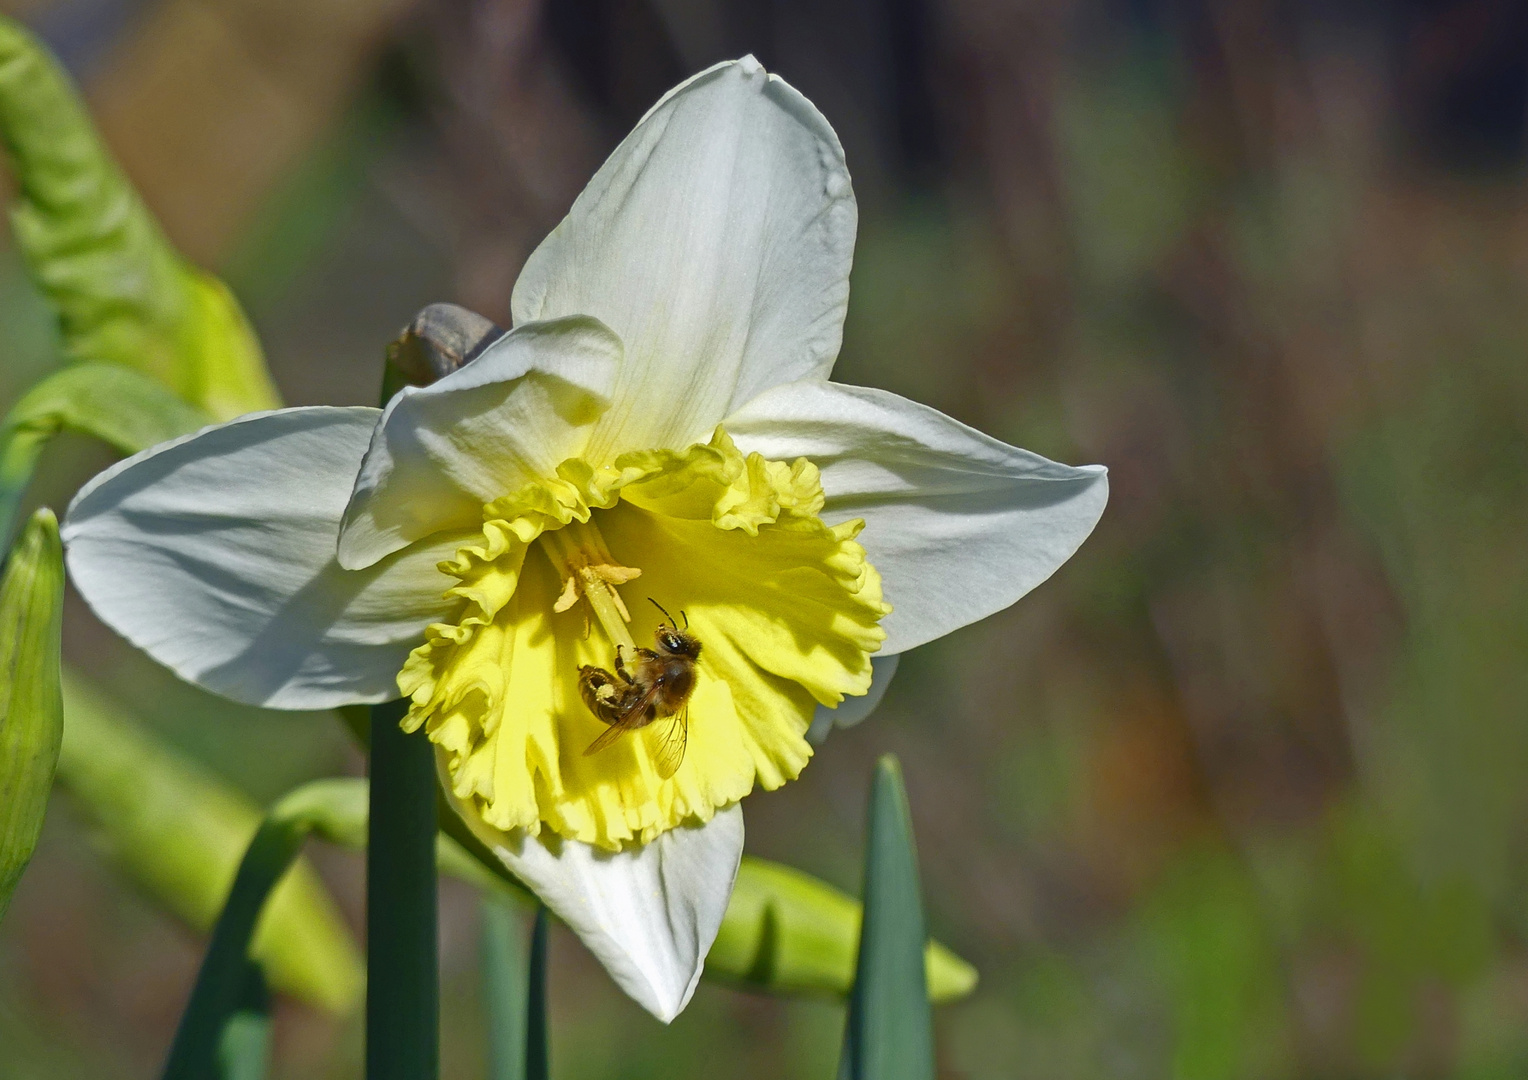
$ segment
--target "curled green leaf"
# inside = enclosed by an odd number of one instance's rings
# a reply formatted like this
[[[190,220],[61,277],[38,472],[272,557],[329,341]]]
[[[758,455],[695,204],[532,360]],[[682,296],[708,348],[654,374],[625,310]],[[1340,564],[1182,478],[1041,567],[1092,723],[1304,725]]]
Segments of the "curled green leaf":
[[[132,454],[163,441],[190,433],[212,422],[210,415],[186,402],[163,385],[134,370],[113,364],[83,363],[61,369],[37,383],[17,402],[0,426],[0,544],[9,539],[26,489],[45,444],[62,429],[98,437],[123,453]]]
[[[165,387],[128,368],[110,364],[83,363],[57,371],[34,385],[13,407],[3,422],[6,434],[23,430],[49,435],[65,429],[96,436],[127,455],[196,430],[213,422],[211,415],[187,403]]]
[[[41,508],[33,517],[6,566],[0,589],[0,918],[31,857],[40,832],[58,758],[62,732],[62,705],[60,695],[60,640],[64,571],[57,522],[51,511]]]
[[[11,217],[18,246],[33,278],[58,315],[66,358],[75,361],[118,363],[144,372],[219,419],[279,405],[257,341],[240,307],[222,283],[182,260],[104,147],[71,80],[43,45],[16,21],[0,18],[0,141],[12,159],[19,189]]]
[[[200,931],[210,928],[222,909],[241,859],[260,825],[262,813],[246,796],[160,743],[65,671],[62,690],[67,721],[58,770],[59,779],[92,819],[102,847],[116,865],[175,914]],[[333,902],[309,864],[299,859],[279,882],[257,925],[251,955],[261,963],[272,986],[330,1011],[346,1012],[357,1003],[364,981],[359,953]]]
[[[745,855],[720,931],[706,961],[705,976],[756,990],[782,994],[848,995],[853,985],[861,921],[861,903],[837,889],[794,868]],[[937,1004],[958,999],[973,991],[978,979],[975,968],[938,942],[928,941],[924,954],[929,999]]]

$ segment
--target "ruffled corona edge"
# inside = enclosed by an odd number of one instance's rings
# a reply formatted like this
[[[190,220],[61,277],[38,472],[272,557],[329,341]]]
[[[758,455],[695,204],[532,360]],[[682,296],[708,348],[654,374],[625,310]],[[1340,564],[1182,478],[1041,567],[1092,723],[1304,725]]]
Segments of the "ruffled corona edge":
[[[482,535],[440,568],[459,581],[448,593],[463,602],[459,621],[432,625],[399,676],[400,691],[412,701],[405,727],[423,727],[443,751],[455,794],[494,828],[538,833],[543,823],[559,835],[609,849],[645,842],[685,821],[704,821],[758,785],[770,790],[799,775],[812,752],[804,737],[817,703],[831,706],[870,687],[870,656],[885,638],[878,621],[888,613],[878,574],[855,539],[863,522],[826,525],[819,516],[824,501],[818,469],[804,459],[789,464],[740,453],[720,427],[710,441],[681,451],[644,451],[621,456],[613,467],[595,468],[576,458],[559,465],[557,476],[486,505]],[[689,741],[684,763],[668,781],[658,777],[644,732],[635,732],[592,756],[583,752],[606,727],[585,708],[576,687],[580,664],[611,668],[615,647],[581,603],[561,613],[553,610],[564,584],[537,538],[576,522],[592,524],[617,562],[642,574],[622,587],[637,644],[647,645],[662,617],[649,598],[683,618],[704,646],[689,707]]]

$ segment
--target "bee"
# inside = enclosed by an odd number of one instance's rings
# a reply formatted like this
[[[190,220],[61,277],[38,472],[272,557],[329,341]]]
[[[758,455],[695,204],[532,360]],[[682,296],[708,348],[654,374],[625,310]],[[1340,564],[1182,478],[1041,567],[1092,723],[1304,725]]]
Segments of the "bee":
[[[655,631],[655,649],[637,648],[635,662],[628,666],[618,645],[613,673],[587,664],[580,667],[579,686],[581,697],[593,715],[610,726],[584,750],[585,756],[600,752],[627,733],[652,726],[650,746],[660,778],[667,779],[677,771],[685,754],[688,730],[688,704],[696,683],[695,665],[702,651],[702,643],[689,631],[687,614],[682,629],[664,607],[652,601],[667,619]]]

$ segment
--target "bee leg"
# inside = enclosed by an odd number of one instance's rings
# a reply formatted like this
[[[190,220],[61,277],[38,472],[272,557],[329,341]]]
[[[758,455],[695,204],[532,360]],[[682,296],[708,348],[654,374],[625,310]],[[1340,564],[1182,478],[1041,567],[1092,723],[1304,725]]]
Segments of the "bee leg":
[[[631,679],[625,667],[622,646],[617,644],[614,665],[617,676],[624,682],[630,683]]]
[[[585,665],[579,668],[579,687],[580,695],[586,706],[595,717],[608,725],[620,716],[620,706],[623,696],[614,676],[601,668]]]

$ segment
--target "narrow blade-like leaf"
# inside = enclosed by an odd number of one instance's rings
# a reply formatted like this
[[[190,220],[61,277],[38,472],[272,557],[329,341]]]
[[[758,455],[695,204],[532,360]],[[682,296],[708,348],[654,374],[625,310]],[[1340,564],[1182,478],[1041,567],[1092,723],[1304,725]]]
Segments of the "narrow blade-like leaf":
[[[165,1080],[201,1080],[212,1075],[216,1063],[236,1051],[244,1068],[256,1031],[245,1032],[237,1014],[261,1011],[257,1007],[264,988],[263,979],[252,983],[250,954],[252,937],[274,889],[288,872],[307,836],[314,833],[349,843],[358,842],[366,819],[366,785],[364,781],[328,780],[302,786],[281,799],[263,819],[244,855],[218,920],[187,1006],[183,1014],[164,1071]]]
[[[483,1002],[488,1032],[488,1080],[525,1080],[526,1024],[529,993],[530,941],[524,911],[493,896],[487,896],[482,903],[482,929]]]
[[[367,838],[370,784],[362,778],[334,778],[310,782],[288,793],[269,811],[246,851],[218,920],[189,1002],[182,1019],[163,1075],[180,1080],[208,1075],[216,1057],[228,1078],[231,1058],[238,1058],[238,1070],[253,1071],[252,1057],[259,1048],[264,980],[250,981],[261,969],[250,966],[251,938],[274,889],[293,862],[303,842],[311,835],[356,850],[364,850]],[[436,836],[436,856],[438,867],[486,891],[488,912],[517,922],[514,910],[527,909],[532,901],[525,891],[488,872],[445,835]],[[522,957],[516,979],[520,1004],[518,1059],[524,1062],[525,961]]]
[[[849,1080],[932,1080],[935,1074],[931,1009],[925,984],[923,911],[911,821],[899,763],[889,754],[876,765],[870,797],[863,922],[854,989],[851,996],[840,1077]]]
[[[271,1032],[270,997],[262,971],[258,964],[246,960],[243,989],[236,1010],[223,1027],[218,1049],[219,1080],[265,1080],[269,1071]]]
[[[531,940],[530,959],[527,981],[525,1080],[549,1080],[550,1071],[549,1054],[549,1034],[547,1000],[547,981],[549,930],[549,915],[545,907],[537,909]]]

